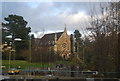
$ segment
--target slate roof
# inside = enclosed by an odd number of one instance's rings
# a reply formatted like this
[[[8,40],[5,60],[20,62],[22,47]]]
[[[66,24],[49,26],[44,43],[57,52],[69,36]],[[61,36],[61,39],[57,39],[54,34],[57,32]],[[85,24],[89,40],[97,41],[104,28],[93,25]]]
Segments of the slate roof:
[[[41,46],[45,46],[48,45],[46,46],[50,45],[48,46],[54,45],[55,38],[55,34],[56,34],[57,38],[57,41],[63,33],[64,32],[58,32],[56,33],[55,33],[45,34],[40,40],[40,44]]]

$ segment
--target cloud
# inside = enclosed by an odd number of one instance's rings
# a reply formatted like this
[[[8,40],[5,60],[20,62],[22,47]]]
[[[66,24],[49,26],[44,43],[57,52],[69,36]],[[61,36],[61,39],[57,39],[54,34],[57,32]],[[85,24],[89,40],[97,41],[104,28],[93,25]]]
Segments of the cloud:
[[[36,32],[36,31],[40,32],[47,31],[54,31],[63,30],[65,26],[65,24],[67,25],[67,29],[70,31],[75,31],[73,30],[78,29],[82,31],[82,29],[85,29],[86,24],[89,18],[89,14],[87,14],[88,8],[90,7],[90,3],[76,2],[3,2],[2,7],[2,18],[6,17],[10,14],[14,14],[23,16],[26,21],[28,22],[28,27],[29,25],[32,29],[32,32]],[[96,5],[98,4],[97,2]]]

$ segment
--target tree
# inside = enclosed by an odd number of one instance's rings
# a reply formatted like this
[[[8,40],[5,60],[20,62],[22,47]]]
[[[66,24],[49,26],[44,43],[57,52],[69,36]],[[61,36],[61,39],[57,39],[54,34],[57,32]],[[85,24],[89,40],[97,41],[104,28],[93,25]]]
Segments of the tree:
[[[27,20],[26,22],[22,16],[14,15],[10,15],[6,18],[4,18],[6,22],[7,20],[7,23],[3,23],[3,27],[6,28],[7,28],[8,32],[8,34],[13,36],[13,40],[15,38],[21,38],[23,40],[28,40],[29,39],[29,35],[28,35],[31,30],[31,28],[30,27],[26,27],[27,25]]]
[[[31,32],[31,28],[29,27],[27,27],[27,20],[26,22],[22,16],[14,15],[10,15],[7,17],[3,19],[7,22],[6,23],[2,23],[3,28],[4,32],[3,30],[3,37],[2,35],[3,39],[3,43],[6,42],[12,42],[14,45],[13,49],[14,47],[16,51],[16,59],[24,59],[22,55],[21,56],[22,51],[27,50],[28,50],[29,45],[28,41],[30,38],[29,33]],[[14,41],[15,38],[19,38],[23,40],[24,41],[18,42]],[[6,36],[12,36],[12,39],[6,39]]]
[[[79,51],[80,44],[82,44],[82,39],[80,38],[81,36],[80,32],[78,31],[80,30],[76,30],[74,31],[75,43],[75,51],[78,55]]]
[[[74,33],[74,38],[75,36],[77,43],[80,39],[81,35],[79,31],[80,30],[75,30]]]
[[[120,66],[119,65],[118,59],[119,61],[118,55],[119,57],[118,50],[118,35],[120,23],[119,24],[120,18],[119,19],[120,15],[119,9],[120,9],[119,5],[120,3],[120,2],[116,3],[118,2],[112,3],[114,2],[110,3],[108,7],[103,7],[102,5],[100,10],[101,14],[101,17],[94,15],[95,16],[91,16],[91,23],[90,23],[91,25],[89,29],[90,30],[92,35],[91,36],[92,41],[93,45],[93,55],[94,53],[93,57],[94,69],[97,70],[102,73],[103,72],[115,72],[115,71],[117,72],[118,70],[116,66]],[[103,75],[107,77],[107,75],[105,74]],[[99,12],[98,16],[100,14]],[[104,66],[103,64],[104,61]],[[95,13],[95,10],[94,11]]]

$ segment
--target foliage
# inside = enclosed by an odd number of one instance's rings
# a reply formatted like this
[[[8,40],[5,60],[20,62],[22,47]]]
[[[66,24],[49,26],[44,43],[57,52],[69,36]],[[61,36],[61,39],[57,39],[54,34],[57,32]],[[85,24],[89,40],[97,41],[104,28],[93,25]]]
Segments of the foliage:
[[[92,63],[91,68],[94,70],[96,70],[100,72],[100,73],[105,72],[117,72],[117,68],[119,64],[118,63],[118,35],[120,23],[119,24],[120,18],[119,19],[120,15],[119,9],[120,9],[119,5],[120,3],[120,2],[114,2],[116,3],[112,2],[114,3],[110,3],[108,7],[105,7],[101,6],[101,16],[102,16],[101,18],[97,16],[91,16],[91,20],[90,24],[91,24],[90,28],[88,28],[91,32],[90,38],[92,41],[91,40],[92,49],[90,49],[91,51],[92,56],[91,59],[93,60]],[[102,73],[103,76],[108,77],[107,75],[103,75]],[[87,49],[89,49],[88,47],[87,45]]]
[[[75,52],[78,54],[80,54],[79,49],[80,51],[80,45],[82,45],[82,39],[80,38],[81,36],[80,32],[78,31],[80,30],[76,30],[74,31],[75,43]]]
[[[74,37],[76,38],[76,42],[79,42],[80,40],[81,35],[79,31],[80,30],[75,30],[74,33]]]
[[[7,22],[3,23],[2,22],[3,29],[2,27],[3,32],[2,30],[3,35],[2,33],[2,39],[3,43],[7,42],[8,43],[12,42],[12,48],[16,50],[16,55],[17,53],[16,58],[17,59],[25,59],[24,56],[20,55],[21,54],[23,50],[28,50],[29,44],[28,40],[30,39],[29,34],[29,33],[31,30],[31,28],[29,27],[27,27],[27,23],[28,25],[27,20],[26,22],[22,16],[14,15],[10,14],[12,15],[10,15],[7,17],[3,19]],[[21,41],[18,42],[13,39],[17,38],[22,39],[22,43]],[[11,40],[10,38],[6,38],[6,36],[12,36]]]
[[[14,15],[10,15],[6,18],[4,18],[6,22],[7,20],[7,23],[5,23],[1,24],[3,25],[3,27],[7,28],[8,32],[7,31],[8,34],[13,36],[13,40],[15,38],[20,38],[24,40],[28,40],[29,38],[29,36],[28,35],[31,30],[31,28],[30,27],[26,27],[27,25],[27,21],[24,20],[22,16]]]
[[[84,67],[85,69],[85,65],[83,61],[83,59],[82,61],[79,57],[76,57],[72,58],[72,59],[70,64],[74,66],[79,66],[82,71]]]

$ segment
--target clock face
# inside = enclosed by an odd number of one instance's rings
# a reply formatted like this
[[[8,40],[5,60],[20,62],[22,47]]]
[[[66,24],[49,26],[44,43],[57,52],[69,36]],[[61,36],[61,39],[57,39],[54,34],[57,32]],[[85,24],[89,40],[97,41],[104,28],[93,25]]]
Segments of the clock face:
[[[62,46],[64,48],[66,48],[66,43],[63,43]]]

